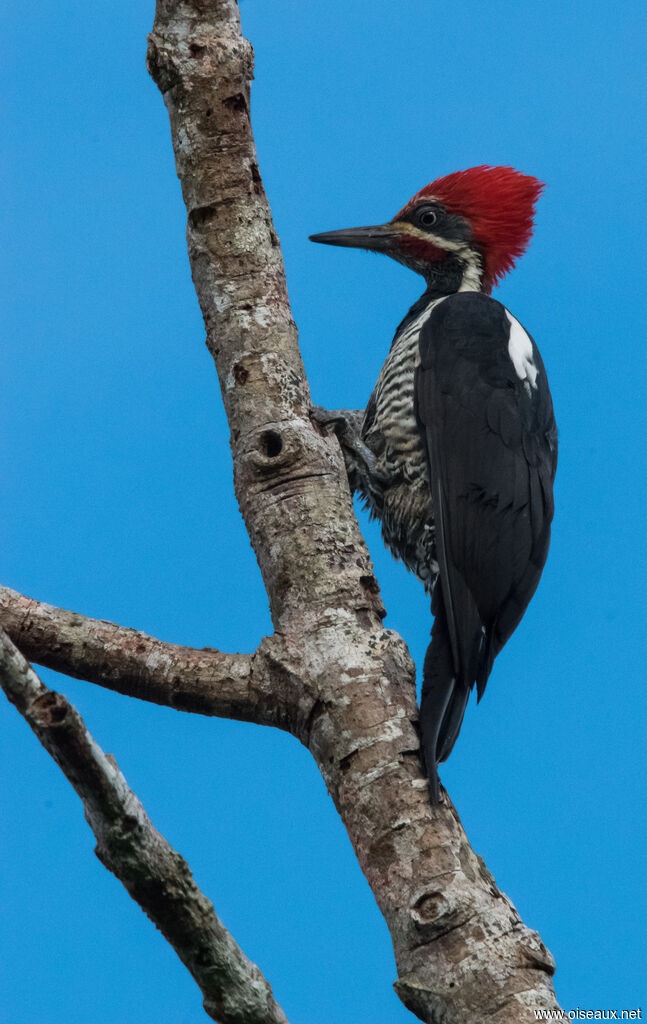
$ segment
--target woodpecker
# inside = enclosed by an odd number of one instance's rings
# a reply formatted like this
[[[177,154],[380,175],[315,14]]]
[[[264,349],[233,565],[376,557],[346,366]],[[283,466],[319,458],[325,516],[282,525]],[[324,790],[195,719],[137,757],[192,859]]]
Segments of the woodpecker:
[[[438,765],[449,757],[460,730],[469,696],[475,685],[480,702],[495,658],[517,627],[538,585],[549,547],[557,453],[557,432],[545,369],[535,342],[516,317],[489,294],[527,248],[532,234],[535,206],[544,185],[538,180],[508,167],[480,166],[442,176],[419,191],[388,223],[311,235],[314,242],[385,253],[424,277],[427,288],[400,323],[365,411],[314,409],[317,421],[334,426],[343,450],[351,488],[362,496],[372,516],[380,520],[385,544],[423,584],[430,596],[434,621],[423,670],[420,712],[421,752],[432,804],[440,800]]]

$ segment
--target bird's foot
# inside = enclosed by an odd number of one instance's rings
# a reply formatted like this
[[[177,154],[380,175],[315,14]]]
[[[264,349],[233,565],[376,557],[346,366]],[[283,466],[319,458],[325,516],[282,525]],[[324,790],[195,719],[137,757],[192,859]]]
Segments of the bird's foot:
[[[310,417],[321,427],[332,426],[339,439],[352,441],[356,437],[360,437],[361,423],[364,415],[363,410],[348,410],[344,409],[330,410],[320,406],[311,406]]]
[[[321,427],[332,426],[340,444],[345,462],[351,491],[359,490],[366,494],[377,489],[385,489],[393,482],[379,466],[375,455],[362,439],[362,427],[365,415],[363,410],[329,410],[314,405],[311,410],[311,418]]]

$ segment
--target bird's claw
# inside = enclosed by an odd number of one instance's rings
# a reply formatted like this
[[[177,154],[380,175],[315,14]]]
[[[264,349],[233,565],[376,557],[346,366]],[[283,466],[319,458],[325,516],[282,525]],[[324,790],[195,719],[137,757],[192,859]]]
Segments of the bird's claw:
[[[332,426],[339,438],[348,433],[350,425],[348,417],[345,410],[329,410],[323,407],[315,405],[311,407],[310,414],[311,419],[321,427],[327,427]]]

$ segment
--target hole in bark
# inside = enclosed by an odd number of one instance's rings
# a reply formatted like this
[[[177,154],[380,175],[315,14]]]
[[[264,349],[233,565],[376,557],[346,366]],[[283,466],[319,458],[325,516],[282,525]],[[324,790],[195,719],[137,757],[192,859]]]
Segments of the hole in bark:
[[[354,757],[357,753],[356,749],[349,754],[342,758],[339,763],[339,768],[342,773],[345,773],[350,767],[352,763]]]
[[[191,57],[196,58],[202,55],[206,51],[207,47],[192,41],[189,45],[189,50]]]
[[[256,194],[262,194],[263,189],[262,184],[262,180],[258,166],[255,162],[250,165],[251,177],[252,177],[253,189]]]
[[[222,100],[224,106],[235,112],[247,112],[247,104],[245,98],[242,93],[237,93]]]
[[[247,382],[249,375],[248,371],[240,362],[234,365],[233,371],[235,382],[239,385],[243,385]]]
[[[434,923],[446,910],[446,901],[442,892],[438,891],[424,894],[417,900],[413,907],[414,916],[419,924]]]
[[[262,434],[260,439],[262,452],[269,458],[275,458],[282,452],[283,444],[280,434],[275,431],[269,430]]]
[[[374,575],[362,575],[359,582],[363,589],[368,593],[375,594],[379,594],[379,585]]]
[[[192,209],[188,216],[189,224],[192,229],[198,229],[217,217],[217,212],[215,208],[211,206],[205,206]]]
[[[206,117],[210,117],[212,113],[212,108],[207,108],[205,114]]]
[[[64,698],[54,691],[51,691],[38,698],[34,703],[34,707],[41,722],[46,726],[58,724],[64,720],[67,714],[68,706]]]

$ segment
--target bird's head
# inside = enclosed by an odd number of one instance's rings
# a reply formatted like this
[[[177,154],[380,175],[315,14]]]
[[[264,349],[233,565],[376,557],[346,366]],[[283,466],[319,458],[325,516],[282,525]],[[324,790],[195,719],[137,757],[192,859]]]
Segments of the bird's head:
[[[328,232],[310,236],[312,241],[385,253],[425,277],[430,285],[446,291],[479,290],[487,293],[512,267],[525,250],[531,238],[536,202],[544,186],[539,180],[508,167],[479,166],[441,177],[422,189],[386,224]]]

